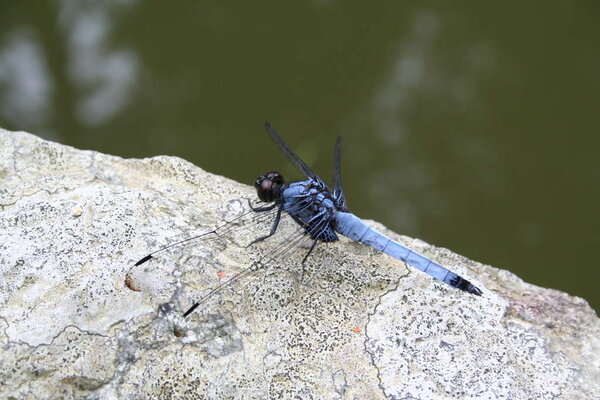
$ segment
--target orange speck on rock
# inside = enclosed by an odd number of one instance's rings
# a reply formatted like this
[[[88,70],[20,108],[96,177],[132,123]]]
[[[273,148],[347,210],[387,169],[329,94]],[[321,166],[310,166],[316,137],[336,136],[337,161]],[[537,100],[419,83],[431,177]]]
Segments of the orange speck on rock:
[[[355,327],[351,330],[355,333],[360,334],[362,331],[363,330],[359,327]]]
[[[220,279],[222,279],[226,277],[226,275],[223,271],[219,271],[218,270],[217,275]]]

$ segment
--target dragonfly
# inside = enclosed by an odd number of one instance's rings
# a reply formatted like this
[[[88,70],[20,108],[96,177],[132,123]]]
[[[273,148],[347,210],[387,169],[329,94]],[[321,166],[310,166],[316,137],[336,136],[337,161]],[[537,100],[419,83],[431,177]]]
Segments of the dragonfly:
[[[285,261],[288,256],[301,248],[300,244],[307,241],[309,249],[302,261],[302,280],[305,272],[304,264],[319,242],[328,243],[338,241],[341,235],[374,248],[454,288],[481,297],[482,291],[468,280],[430,259],[403,245],[373,228],[349,211],[342,186],[341,167],[341,137],[337,138],[334,151],[334,183],[331,187],[319,176],[292,150],[270,123],[266,122],[265,127],[269,135],[281,152],[306,179],[302,181],[287,183],[281,173],[274,170],[261,175],[253,182],[260,202],[267,205],[254,206],[250,203],[250,211],[235,219],[211,231],[163,247],[147,255],[135,263],[133,268],[146,263],[163,251],[201,239],[211,238],[216,239],[222,238],[239,229],[248,229],[250,224],[263,223],[271,216],[272,222],[268,234],[256,238],[248,246],[267,240],[277,232],[284,212],[290,216],[297,225],[296,229],[277,246],[269,250],[257,261],[217,286],[199,299],[182,316],[186,317],[210,297],[221,290],[277,262]]]

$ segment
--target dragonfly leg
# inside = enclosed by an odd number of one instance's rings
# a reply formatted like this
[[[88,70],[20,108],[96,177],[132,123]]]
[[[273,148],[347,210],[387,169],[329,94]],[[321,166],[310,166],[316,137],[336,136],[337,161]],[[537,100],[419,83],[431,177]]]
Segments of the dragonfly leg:
[[[277,206],[277,203],[273,203],[272,205],[260,207],[254,207],[252,204],[250,199],[248,199],[248,202],[249,206],[253,212],[264,212],[272,210]]]
[[[258,242],[263,241],[268,238],[274,235],[278,227],[281,218],[282,208],[284,207],[280,206],[277,212],[275,219],[272,224],[270,232],[266,235],[258,238],[253,241],[245,247],[249,247],[252,245]],[[276,204],[272,205],[274,206],[270,206],[270,209],[274,209],[273,208]],[[264,210],[267,211],[269,210]]]
[[[305,269],[305,264],[308,258],[316,246],[318,242],[318,240],[314,240],[308,252],[304,258],[302,262],[302,270],[301,277],[301,281],[302,283],[304,279]]]

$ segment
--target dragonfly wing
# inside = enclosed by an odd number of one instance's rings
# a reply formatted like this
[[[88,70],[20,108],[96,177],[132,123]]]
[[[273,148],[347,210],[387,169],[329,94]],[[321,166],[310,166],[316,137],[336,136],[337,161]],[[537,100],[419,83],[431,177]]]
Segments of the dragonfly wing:
[[[180,253],[189,246],[208,243],[215,241],[234,241],[239,237],[248,237],[254,235],[261,236],[255,232],[260,230],[263,231],[269,227],[270,223],[275,217],[277,213],[277,209],[275,207],[264,212],[246,211],[229,221],[222,224],[216,228],[169,244],[158,249],[144,256],[134,264],[128,273],[128,277],[133,268],[141,265],[157,257],[162,253]]]
[[[192,245],[205,247],[217,242],[232,242],[240,247],[245,247],[254,243],[254,239],[263,235],[271,226],[277,215],[278,207],[274,207],[262,212],[247,211],[214,229],[167,245],[152,252],[143,257],[132,266],[126,276],[125,283],[131,290],[139,291],[132,275],[133,269],[156,258],[171,257],[182,253],[185,248]],[[253,262],[249,261],[248,265],[240,270],[225,281],[221,281],[227,275],[222,271],[218,271],[217,275],[221,283],[215,286],[202,296],[184,313],[184,317],[188,316],[200,305],[209,300],[212,296],[237,283],[248,280],[248,278],[273,266],[284,263],[294,254],[302,251],[311,240],[307,228],[288,217],[287,221],[282,224],[283,235],[279,235],[280,240],[275,239],[271,245],[260,255],[259,259]],[[320,225],[313,229],[321,229]]]
[[[337,205],[343,210],[347,210],[347,205],[345,197],[342,186],[341,171],[341,136],[338,136],[335,147],[334,160],[334,187],[333,196],[336,201]]]
[[[292,232],[284,236],[284,238],[270,248],[257,260],[252,263],[247,267],[238,272],[226,281],[211,289],[197,300],[189,309],[182,314],[184,318],[191,314],[197,308],[201,305],[206,303],[212,297],[223,290],[232,286],[235,284],[247,279],[260,272],[264,272],[268,268],[283,263],[287,260],[294,254],[298,252],[311,240],[309,235],[303,226],[296,226]]]
[[[296,168],[301,173],[308,178],[313,179],[321,183],[326,187],[328,187],[324,180],[311,170],[288,146],[280,135],[272,126],[269,122],[265,122],[265,127],[273,141],[274,141],[280,150],[285,156]]]

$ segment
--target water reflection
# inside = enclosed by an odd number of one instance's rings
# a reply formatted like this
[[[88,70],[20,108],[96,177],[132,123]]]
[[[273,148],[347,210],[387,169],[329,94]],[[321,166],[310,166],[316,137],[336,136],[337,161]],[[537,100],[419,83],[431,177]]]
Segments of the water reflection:
[[[418,107],[419,93],[426,92],[433,77],[432,52],[432,43],[440,33],[440,18],[431,11],[421,11],[414,14],[410,23],[409,33],[397,44],[398,50],[395,61],[382,81],[372,100],[373,119],[377,124],[374,128],[375,137],[381,142],[381,147],[394,150],[395,156],[385,157],[390,163],[375,173],[367,193],[373,203],[395,204],[386,211],[386,220],[412,231],[417,231],[420,219],[418,215],[419,203],[425,201],[437,203],[431,205],[440,210],[444,208],[443,199],[435,190],[435,172],[428,163],[420,158],[417,151],[407,137],[415,134],[411,128],[411,114],[414,108]],[[420,193],[419,199],[408,196],[401,202],[394,201],[398,192],[411,193]]]
[[[114,0],[103,2],[80,2],[74,1],[56,2],[51,17],[56,18],[58,24],[52,28],[54,38],[60,41],[59,47],[65,51],[64,61],[52,60],[54,47],[42,47],[50,42],[43,36],[45,30],[33,25],[16,25],[5,31],[0,50],[0,86],[3,86],[0,111],[5,120],[22,129],[49,135],[55,140],[61,140],[61,132],[55,129],[56,119],[72,114],[80,125],[97,126],[106,122],[123,110],[130,100],[138,74],[138,60],[132,48],[114,46],[111,42],[118,16],[125,8],[132,5],[133,1]],[[66,100],[69,110],[55,108]],[[60,94],[54,89],[58,86],[61,90]]]
[[[432,43],[439,34],[439,19],[433,12],[419,12],[414,15],[409,33],[397,45],[399,49],[396,59],[387,76],[383,78],[379,88],[374,97],[373,102],[374,113],[379,125],[376,131],[379,138],[387,145],[397,145],[406,134],[409,128],[407,118],[402,115],[410,112],[417,94],[427,88],[433,78],[432,73]]]
[[[37,39],[35,31],[26,27],[17,27],[4,37],[1,43],[0,52],[0,99],[1,105],[0,109],[3,119],[24,130],[35,131],[43,130],[47,126],[52,106],[51,102],[54,90],[54,86],[49,74],[45,57]]]
[[[75,115],[79,122],[86,125],[99,125],[107,121],[124,109],[131,97],[131,92],[135,87],[138,71],[137,57],[132,49],[112,47],[110,42],[117,20],[113,14],[125,5],[130,6],[133,1],[125,2],[121,0],[109,2],[58,2],[59,26],[66,39],[68,54],[68,74],[80,97],[75,104]]]

